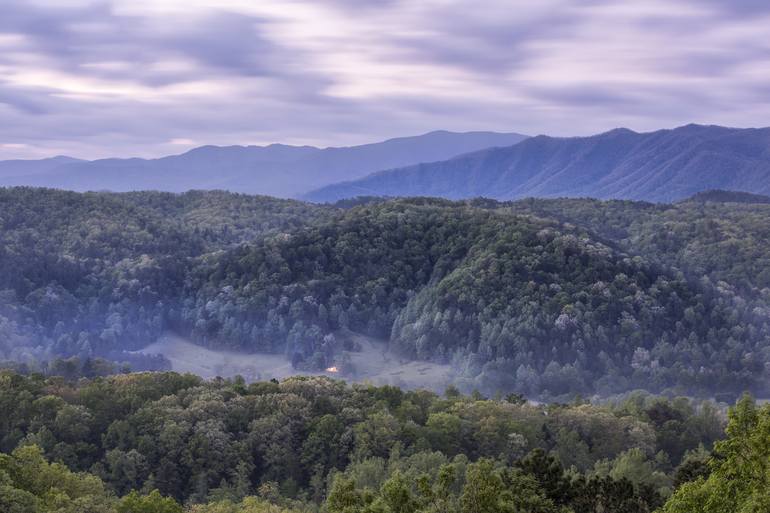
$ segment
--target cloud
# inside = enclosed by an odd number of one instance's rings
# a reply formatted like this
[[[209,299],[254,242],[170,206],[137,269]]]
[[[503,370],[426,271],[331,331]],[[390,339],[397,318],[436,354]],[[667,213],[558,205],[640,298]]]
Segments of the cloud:
[[[38,99],[34,91],[26,90],[5,85],[0,82],[0,106],[13,110],[23,115],[33,116],[46,114],[49,110],[44,101]]]
[[[0,159],[66,153],[82,157],[157,155],[177,152],[185,141],[219,144],[304,143],[320,145],[353,144],[436,129],[467,130],[489,129],[565,135],[594,133],[625,124],[639,131],[699,121],[749,127],[764,124],[769,115],[770,5],[763,0],[630,0],[622,3],[605,0],[476,1],[466,0],[317,0],[106,0],[98,2],[75,0],[6,0],[0,8]]]

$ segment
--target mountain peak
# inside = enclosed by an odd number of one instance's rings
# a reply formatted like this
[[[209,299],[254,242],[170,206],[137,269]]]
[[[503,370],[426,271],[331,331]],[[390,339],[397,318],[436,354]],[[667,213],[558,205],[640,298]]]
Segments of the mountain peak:
[[[701,124],[691,123],[673,129],[670,131],[682,133],[697,133],[701,134],[704,133],[717,134],[737,131],[741,129],[710,124]]]
[[[610,130],[599,135],[609,136],[616,135],[638,135],[638,133],[628,128],[624,127],[619,127]]]

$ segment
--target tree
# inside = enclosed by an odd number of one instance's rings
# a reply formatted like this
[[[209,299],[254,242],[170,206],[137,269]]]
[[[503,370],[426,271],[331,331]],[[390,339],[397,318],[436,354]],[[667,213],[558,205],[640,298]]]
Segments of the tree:
[[[380,491],[381,498],[389,513],[414,513],[418,506],[417,501],[413,498],[408,485],[404,477],[400,472],[396,471],[383,485]]]
[[[520,461],[518,466],[527,474],[532,475],[537,481],[547,497],[551,499],[557,504],[562,505],[568,503],[571,495],[570,484],[567,478],[565,477],[563,468],[559,461],[551,455],[546,454],[542,448],[537,448],[530,452],[524,459]]]
[[[8,474],[4,471],[0,471],[0,511],[7,513],[37,513],[40,511],[39,500],[32,493],[14,487]]]
[[[135,491],[133,491],[121,499],[117,506],[117,513],[183,513],[183,509],[174,499],[167,497],[163,497],[158,490],[154,490],[148,495],[141,495]]]
[[[19,447],[10,455],[0,454],[0,504],[5,508],[0,511],[19,511],[27,513],[55,511],[65,513],[111,513],[114,499],[106,490],[101,480],[92,475],[73,473],[61,464],[49,463],[43,458],[42,451],[36,446]]]
[[[427,437],[433,448],[440,451],[449,456],[456,454],[460,449],[459,443],[461,438],[460,434],[461,426],[460,418],[455,415],[448,413],[433,413],[429,415],[425,428]]]
[[[358,513],[362,510],[364,503],[362,496],[355,488],[355,482],[351,479],[346,478],[339,473],[334,479],[326,504],[329,513]]]
[[[766,405],[759,409],[749,396],[744,396],[730,412],[727,431],[728,439],[715,444],[714,457],[710,462],[711,474],[706,478],[701,477],[694,481],[683,484],[667,502],[663,510],[666,513],[749,513],[770,511],[770,406]]]
[[[461,513],[501,513],[510,511],[510,507],[503,497],[503,484],[499,475],[495,472],[492,460],[484,459],[468,467],[466,482],[460,499]]]

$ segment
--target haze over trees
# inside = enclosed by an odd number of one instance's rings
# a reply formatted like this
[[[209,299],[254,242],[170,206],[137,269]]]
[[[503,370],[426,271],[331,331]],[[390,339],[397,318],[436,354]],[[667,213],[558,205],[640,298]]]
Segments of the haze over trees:
[[[72,356],[67,373],[103,374],[127,364],[134,369],[168,367],[164,360],[125,352],[146,346],[166,330],[173,330],[213,349],[282,353],[298,368],[311,371],[342,363],[347,346],[334,334],[343,328],[386,340],[400,357],[450,363],[459,372],[458,387],[490,394],[500,390],[544,398],[616,393],[636,388],[721,397],[731,400],[745,390],[766,395],[770,300],[767,245],[770,208],[766,204],[691,201],[672,205],[596,200],[526,200],[510,203],[481,200],[454,202],[432,199],[362,200],[331,207],[222,192],[83,194],[40,189],[3,189],[0,205],[3,245],[0,254],[0,321],[2,358],[45,371],[45,363]]]
[[[761,511],[766,507],[767,409],[744,397],[726,419],[724,405],[691,397],[706,396],[730,402],[745,390],[767,394],[770,286],[768,237],[770,206],[758,196],[714,190],[674,204],[582,199],[472,200],[358,198],[330,206],[223,192],[87,194],[32,188],[0,189],[0,358],[10,369],[0,373],[0,510],[15,513],[392,513],[462,513],[528,511],[543,513]],[[169,368],[164,358],[134,353],[167,331],[176,331],[209,348],[280,353],[299,370],[310,372],[346,363],[345,355],[357,350],[340,335],[353,331],[384,340],[399,357],[452,364],[459,378],[444,394],[306,377],[248,384],[242,377],[210,380],[168,372],[127,372]],[[595,394],[594,404],[579,398]]]
[[[0,345],[3,358],[24,362],[50,360],[57,356],[104,356],[121,361],[133,361],[136,368],[157,368],[159,362],[124,352],[146,345],[168,327],[165,319],[168,302],[176,301],[186,271],[197,256],[243,240],[304,224],[311,211],[319,219],[324,211],[298,202],[214,192],[192,192],[179,197],[161,193],[141,193],[119,196],[97,193],[83,194],[41,189],[0,189],[0,264]]]

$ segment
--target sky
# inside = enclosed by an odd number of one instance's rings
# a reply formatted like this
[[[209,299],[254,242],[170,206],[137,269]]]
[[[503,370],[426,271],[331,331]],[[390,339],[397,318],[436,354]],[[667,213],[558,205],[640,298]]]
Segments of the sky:
[[[693,122],[744,127],[770,125],[770,1],[766,0],[404,0],[0,0],[0,159],[37,158],[63,154],[84,158],[115,156],[155,156],[179,153],[197,145],[263,144],[274,143],[346,146],[442,129],[458,131],[489,130],[564,136],[591,134],[622,126],[642,131],[673,127]]]

